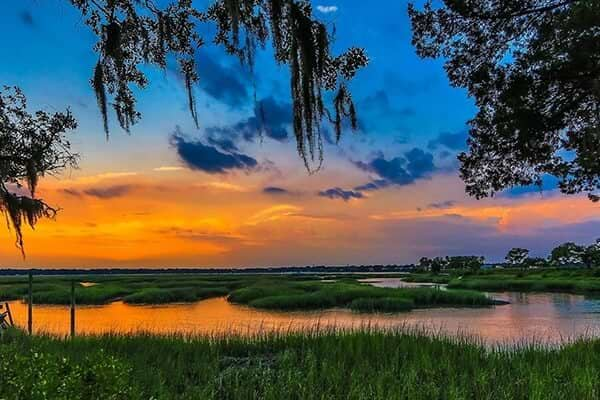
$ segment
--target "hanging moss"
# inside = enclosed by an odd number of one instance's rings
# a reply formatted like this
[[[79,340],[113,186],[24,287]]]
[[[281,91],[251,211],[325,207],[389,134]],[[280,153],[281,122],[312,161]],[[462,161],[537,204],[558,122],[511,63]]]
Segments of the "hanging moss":
[[[64,113],[48,114],[39,110],[33,115],[27,112],[25,97],[18,88],[6,88],[0,88],[0,146],[2,150],[0,157],[0,211],[5,215],[8,227],[15,230],[16,244],[24,256],[24,246],[22,228],[24,223],[33,227],[42,217],[54,217],[56,210],[35,197],[39,177],[46,173],[59,171],[64,168],[76,166],[78,157],[70,152],[70,144],[64,134],[69,130],[75,129],[77,125],[74,118],[68,111]],[[29,191],[25,190],[25,184]]]
[[[195,62],[196,50],[205,43],[198,35],[198,23],[214,22],[217,28],[214,43],[224,47],[228,53],[237,57],[252,69],[256,48],[265,45],[271,36],[276,62],[289,65],[294,129],[299,153],[310,172],[318,168],[323,163],[321,125],[325,117],[333,123],[339,141],[343,119],[350,118],[350,126],[356,128],[356,112],[346,82],[354,77],[357,71],[369,62],[363,49],[352,48],[337,58],[330,53],[330,36],[326,26],[313,18],[311,2],[304,0],[217,0],[204,12],[197,11],[190,1],[170,1],[166,7],[160,9],[151,1],[128,0],[100,2],[85,0],[72,1],[87,18],[86,22],[99,35],[100,41],[96,47],[100,54],[100,61],[94,73],[93,85],[104,122],[105,131],[108,131],[106,107],[107,95],[114,96],[113,107],[122,128],[128,131],[140,117],[135,108],[135,99],[130,88],[132,84],[142,88],[146,86],[146,78],[139,68],[143,62],[165,68],[168,54],[174,56],[179,62],[187,95],[189,112],[197,126],[198,118],[193,86],[198,80]],[[326,110],[324,99],[324,91],[335,92],[333,110]]]
[[[108,119],[108,112],[106,92],[104,84],[104,80],[103,67],[101,61],[97,62],[94,72],[94,76],[92,81],[92,85],[96,96],[98,106],[100,110],[102,116],[103,124],[104,131],[108,139],[109,134]]]

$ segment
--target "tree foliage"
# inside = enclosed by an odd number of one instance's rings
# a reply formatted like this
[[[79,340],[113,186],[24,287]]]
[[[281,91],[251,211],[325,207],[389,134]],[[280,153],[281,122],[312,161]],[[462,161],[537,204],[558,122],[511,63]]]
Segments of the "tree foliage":
[[[522,248],[512,248],[507,254],[505,258],[506,262],[512,265],[523,265],[529,256],[529,250]]]
[[[418,265],[421,270],[428,270],[434,273],[438,273],[444,270],[456,270],[467,269],[473,271],[479,270],[485,262],[485,258],[480,256],[448,256],[444,257],[436,257],[432,259],[423,256],[419,261]]]
[[[109,97],[120,126],[127,131],[140,119],[132,86],[145,88],[149,80],[140,68],[144,63],[165,69],[170,58],[176,58],[187,89],[189,109],[194,121],[198,122],[193,86],[200,78],[197,73],[196,54],[205,41],[198,32],[201,24],[214,23],[218,30],[212,41],[247,65],[252,66],[256,49],[265,46],[270,37],[277,63],[288,65],[290,71],[294,129],[299,153],[310,170],[310,162],[322,162],[321,124],[325,118],[332,123],[339,139],[344,118],[348,118],[353,129],[357,127],[356,110],[347,83],[369,61],[363,49],[353,48],[335,57],[330,50],[331,35],[324,24],[313,18],[311,2],[302,0],[217,0],[205,10],[197,10],[190,0],[172,0],[163,8],[151,0],[68,0],[82,12],[85,21],[99,38],[94,50],[100,55],[91,80],[102,116],[105,132],[109,132],[108,115]],[[333,107],[325,107],[324,92],[333,92]]]
[[[77,166],[78,156],[72,153],[66,135],[68,131],[75,129],[77,125],[75,120],[69,111],[50,114],[39,110],[33,115],[27,112],[26,98],[18,88],[3,87],[0,91],[0,209],[5,215],[9,228],[14,229],[18,248],[24,253],[22,230],[23,224],[29,224],[32,228],[40,217],[53,217],[57,210],[35,196],[37,184],[40,176],[57,173],[66,168]]]
[[[569,266],[581,264],[583,263],[583,256],[585,253],[585,247],[578,245],[573,242],[568,242],[560,245],[553,249],[550,256],[550,260],[554,265],[565,266]]]
[[[443,5],[436,9],[429,1],[421,11],[411,4],[409,10],[413,30],[413,42],[420,57],[444,57],[447,75],[454,86],[466,88],[478,107],[478,113],[470,122],[469,152],[460,154],[461,174],[469,194],[481,198],[514,186],[537,184],[541,186],[543,177],[548,174],[557,177],[561,191],[568,194],[587,192],[591,200],[598,201],[600,197],[595,193],[600,187],[600,67],[600,2],[595,0],[443,0]]]
[[[582,261],[588,268],[600,266],[600,239],[597,239],[596,242],[586,247],[582,256]]]

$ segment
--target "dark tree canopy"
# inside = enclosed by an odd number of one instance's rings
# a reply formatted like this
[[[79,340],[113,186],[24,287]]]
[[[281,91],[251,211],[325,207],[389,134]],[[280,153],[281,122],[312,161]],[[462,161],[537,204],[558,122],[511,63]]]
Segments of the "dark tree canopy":
[[[140,119],[131,85],[143,88],[149,83],[140,67],[145,64],[165,69],[170,58],[176,58],[185,81],[190,112],[194,120],[198,124],[193,86],[200,78],[196,71],[196,52],[206,41],[198,33],[199,24],[214,23],[218,30],[212,41],[245,64],[252,67],[256,48],[265,46],[270,38],[274,48],[276,61],[290,67],[293,125],[299,153],[310,170],[310,161],[322,161],[321,123],[325,118],[334,125],[338,140],[341,133],[343,118],[349,118],[351,127],[356,128],[356,110],[346,83],[369,62],[363,49],[352,48],[337,57],[330,53],[331,36],[324,24],[313,18],[311,3],[303,0],[217,0],[205,10],[198,10],[192,6],[192,0],[176,0],[162,1],[160,6],[152,0],[68,0],[79,9],[99,40],[94,49],[100,55],[91,80],[103,119],[105,131],[108,135],[108,110],[110,101],[121,127],[127,131]],[[327,108],[324,103],[324,93],[328,91],[333,93],[332,107]]]
[[[600,184],[600,0],[443,0],[443,6],[435,9],[430,2],[420,11],[410,4],[409,11],[413,29],[413,42],[420,57],[444,58],[447,75],[454,86],[466,88],[478,107],[478,113],[470,122],[469,151],[459,155],[462,176],[469,194],[481,198],[514,186],[541,184],[545,174],[558,177],[560,190],[567,194],[587,192],[590,199],[597,201]]]
[[[76,128],[77,124],[70,112],[50,114],[39,110],[33,115],[27,112],[26,99],[18,88],[2,87],[0,91],[0,210],[5,214],[8,226],[14,230],[16,235],[16,244],[23,253],[22,225],[26,223],[33,227],[40,217],[54,217],[57,210],[48,205],[42,200],[35,197],[37,183],[40,176],[57,173],[68,167],[77,167],[78,156],[70,151],[70,144],[66,137],[67,132]]]

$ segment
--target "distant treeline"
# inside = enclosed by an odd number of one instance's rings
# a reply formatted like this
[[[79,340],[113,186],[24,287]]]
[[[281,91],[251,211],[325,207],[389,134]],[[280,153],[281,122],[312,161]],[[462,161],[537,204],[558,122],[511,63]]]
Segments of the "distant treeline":
[[[0,276],[25,275],[31,273],[35,275],[49,275],[53,276],[62,275],[115,275],[170,274],[228,274],[285,273],[289,274],[300,273],[367,273],[408,272],[414,269],[414,265],[361,265],[359,266],[307,266],[299,267],[295,266],[287,267],[267,267],[245,268],[161,268],[157,269],[151,268],[105,268],[83,269],[72,268],[70,269],[46,269],[42,268],[26,269],[18,269],[14,268],[0,269]]]

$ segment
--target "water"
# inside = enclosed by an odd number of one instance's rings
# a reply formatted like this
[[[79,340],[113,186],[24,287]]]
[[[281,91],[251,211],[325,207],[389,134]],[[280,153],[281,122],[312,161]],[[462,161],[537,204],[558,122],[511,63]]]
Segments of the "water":
[[[360,279],[357,281],[364,283],[377,287],[386,288],[404,288],[427,287],[432,287],[441,289],[446,291],[446,285],[442,284],[431,283],[409,282],[402,280],[402,278],[367,278],[365,279]]]
[[[493,297],[511,304],[486,308],[448,308],[428,309],[396,314],[362,314],[340,309],[312,312],[269,312],[228,303],[225,298],[215,298],[191,304],[175,304],[156,306],[133,306],[118,302],[102,306],[78,306],[76,319],[78,333],[137,332],[200,334],[253,334],[276,331],[296,331],[333,328],[357,328],[367,326],[380,329],[415,328],[429,332],[449,335],[474,336],[488,344],[539,342],[554,344],[580,337],[600,336],[600,299],[590,299],[577,295],[550,293],[489,293]],[[34,331],[63,335],[69,332],[69,307],[33,305]],[[16,325],[26,327],[27,306],[20,302],[10,302]],[[380,278],[368,284],[390,287],[397,287],[404,284],[395,279]]]

